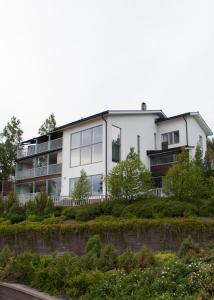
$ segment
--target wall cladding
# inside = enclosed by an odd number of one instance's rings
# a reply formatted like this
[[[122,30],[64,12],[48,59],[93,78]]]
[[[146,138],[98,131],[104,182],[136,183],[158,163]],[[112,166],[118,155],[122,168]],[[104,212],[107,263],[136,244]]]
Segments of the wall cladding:
[[[67,224],[37,225],[39,224],[23,225],[19,224],[0,227],[0,247],[7,245],[17,253],[25,251],[29,251],[44,254],[48,254],[52,252],[60,253],[60,254],[71,251],[77,254],[83,254],[87,240],[92,235],[99,234],[104,245],[111,243],[115,246],[119,253],[123,252],[128,246],[137,252],[144,244],[157,251],[168,250],[177,251],[182,240],[190,234],[195,240],[195,241],[202,245],[207,245],[209,241],[214,240],[214,221],[200,221],[191,219],[173,220],[132,220],[108,222],[98,224],[92,221],[87,223],[77,224]]]

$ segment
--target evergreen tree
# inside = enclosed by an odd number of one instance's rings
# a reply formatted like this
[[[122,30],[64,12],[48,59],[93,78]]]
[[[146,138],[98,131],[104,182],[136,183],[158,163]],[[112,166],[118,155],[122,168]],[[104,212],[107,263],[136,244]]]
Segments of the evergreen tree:
[[[106,179],[109,191],[112,197],[119,200],[123,199],[129,201],[134,200],[141,195],[145,193],[150,189],[152,185],[151,180],[151,174],[145,167],[141,161],[138,154],[134,150],[132,147],[125,160],[118,163],[109,173]]]
[[[55,130],[56,126],[56,122],[55,115],[52,113],[45,121],[41,126],[38,131],[39,136],[40,135],[44,135],[51,132]]]
[[[201,170],[203,173],[203,152],[200,144],[198,143],[196,147],[195,156],[195,162],[196,164]]]
[[[207,150],[203,161],[203,172],[205,177],[207,178],[211,176],[212,174],[212,169],[210,160],[208,151]]]
[[[90,186],[88,181],[86,172],[83,170],[81,170],[81,174],[79,179],[78,180],[75,184],[74,189],[71,196],[72,196],[72,199],[77,200],[84,200],[88,198],[91,194],[91,191]]]

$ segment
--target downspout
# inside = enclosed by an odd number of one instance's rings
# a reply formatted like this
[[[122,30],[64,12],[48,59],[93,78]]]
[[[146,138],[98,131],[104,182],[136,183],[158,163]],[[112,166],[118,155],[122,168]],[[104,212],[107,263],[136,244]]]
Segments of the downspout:
[[[186,140],[187,148],[189,145],[188,132],[188,126],[187,121],[185,117],[183,117],[184,120],[186,124]]]
[[[104,120],[105,124],[105,178],[107,178],[108,173],[108,169],[107,154],[107,149],[108,151],[107,142],[107,132],[108,134],[107,125],[107,121],[102,114],[102,119]],[[107,183],[105,181],[105,194],[107,200],[108,191],[107,187]]]

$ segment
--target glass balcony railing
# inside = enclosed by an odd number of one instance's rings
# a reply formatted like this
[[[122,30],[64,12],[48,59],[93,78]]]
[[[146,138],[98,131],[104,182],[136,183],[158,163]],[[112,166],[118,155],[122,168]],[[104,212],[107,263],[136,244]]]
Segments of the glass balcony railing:
[[[62,148],[62,138],[57,138],[59,139],[52,140],[42,143],[34,145],[30,145],[22,149],[18,149],[17,154],[17,159],[24,158],[22,157],[27,157],[33,155],[39,154],[47,151],[56,150]]]
[[[21,180],[28,179],[36,177],[45,176],[49,175],[60,174],[62,169],[62,164],[51,164],[49,165],[40,167],[29,169],[18,171],[16,171],[16,175],[15,176],[16,180]]]

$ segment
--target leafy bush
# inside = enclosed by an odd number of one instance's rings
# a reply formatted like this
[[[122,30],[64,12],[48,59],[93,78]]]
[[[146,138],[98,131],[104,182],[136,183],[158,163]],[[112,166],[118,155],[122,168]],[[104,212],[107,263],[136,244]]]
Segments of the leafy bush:
[[[86,253],[92,252],[98,257],[100,257],[101,251],[101,243],[99,235],[93,235],[95,236],[91,236],[88,241],[86,245]]]
[[[48,194],[45,189],[41,189],[40,193],[35,196],[35,200],[37,212],[39,214],[43,214],[48,202]]]
[[[143,269],[148,266],[151,265],[155,264],[155,260],[154,255],[152,251],[149,247],[145,246],[139,251],[138,255],[139,267],[140,265],[141,269]]]
[[[174,252],[164,251],[166,252],[162,252],[155,254],[155,261],[160,264],[164,264],[170,261],[175,259],[176,258],[176,254]]]
[[[123,254],[119,256],[119,267],[125,271],[126,273],[130,273],[131,271],[139,266],[138,260],[134,252],[129,248],[128,248]]]
[[[109,270],[116,269],[118,266],[118,256],[117,252],[114,247],[114,246],[110,244],[106,246],[105,246],[103,250],[101,252],[100,262],[100,266],[103,271],[107,271]]]
[[[191,236],[189,236],[183,240],[181,244],[178,252],[178,256],[181,258],[189,258],[193,257],[200,256],[201,253],[199,245],[197,245],[194,241]]]

